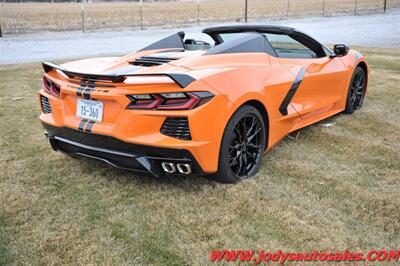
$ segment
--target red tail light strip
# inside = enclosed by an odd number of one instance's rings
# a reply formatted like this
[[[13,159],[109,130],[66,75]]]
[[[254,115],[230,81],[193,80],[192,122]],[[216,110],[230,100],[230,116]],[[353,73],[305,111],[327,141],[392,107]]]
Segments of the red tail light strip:
[[[59,98],[60,96],[60,87],[56,84],[50,80],[45,77],[43,77],[42,84],[44,90],[48,93],[54,96]]]
[[[149,94],[127,95],[127,97],[132,101],[127,107],[127,109],[145,109],[168,110],[189,110],[197,107],[202,105],[211,100],[214,95],[208,92],[189,92],[187,93],[180,93],[175,97],[163,97],[162,94]]]
[[[166,100],[163,104],[158,106],[157,109],[166,110],[182,109],[183,110],[191,109],[196,106],[199,101],[200,101],[200,97],[199,97],[194,94],[189,93],[187,94],[188,98],[185,102],[179,103],[175,103],[173,102],[174,100]]]

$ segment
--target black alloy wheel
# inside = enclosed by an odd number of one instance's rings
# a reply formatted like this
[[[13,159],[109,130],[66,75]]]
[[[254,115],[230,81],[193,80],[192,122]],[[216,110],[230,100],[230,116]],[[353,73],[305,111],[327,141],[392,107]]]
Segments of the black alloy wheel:
[[[252,106],[244,106],[237,110],[230,120],[224,132],[220,153],[219,166],[219,170],[216,177],[219,181],[230,183],[233,183],[247,178],[255,174],[259,168],[262,160],[265,149],[266,141],[266,131],[263,118],[257,109]]]
[[[363,101],[365,96],[365,92],[367,83],[367,80],[365,71],[361,67],[357,67],[355,71],[354,72],[352,79],[350,83],[349,89],[347,97],[345,113],[350,114],[351,114],[362,107]]]

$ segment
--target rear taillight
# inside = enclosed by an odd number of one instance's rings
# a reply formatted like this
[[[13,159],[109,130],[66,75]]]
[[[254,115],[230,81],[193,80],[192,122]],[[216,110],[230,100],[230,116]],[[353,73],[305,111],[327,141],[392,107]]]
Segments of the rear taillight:
[[[44,90],[48,93],[56,97],[60,97],[60,86],[56,84],[50,80],[45,77],[43,77],[43,80],[42,85]]]
[[[127,109],[146,109],[169,110],[187,110],[195,108],[202,105],[211,100],[214,95],[208,92],[173,92],[171,93],[162,93],[142,94],[126,95],[132,101],[127,107]]]

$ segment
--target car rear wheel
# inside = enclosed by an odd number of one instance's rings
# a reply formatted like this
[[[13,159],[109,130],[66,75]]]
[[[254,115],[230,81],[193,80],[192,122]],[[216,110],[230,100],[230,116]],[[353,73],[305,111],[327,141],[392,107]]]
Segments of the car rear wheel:
[[[218,172],[215,176],[216,180],[226,183],[234,183],[247,178],[255,174],[259,169],[265,149],[266,141],[266,131],[264,121],[259,111],[252,106],[246,105],[238,109],[230,119],[225,129],[220,149]]]
[[[367,82],[366,74],[363,68],[359,66],[355,69],[355,70],[352,77],[348,91],[347,99],[346,100],[346,107],[344,112],[347,114],[351,114],[355,112],[356,110],[361,108],[364,100]]]

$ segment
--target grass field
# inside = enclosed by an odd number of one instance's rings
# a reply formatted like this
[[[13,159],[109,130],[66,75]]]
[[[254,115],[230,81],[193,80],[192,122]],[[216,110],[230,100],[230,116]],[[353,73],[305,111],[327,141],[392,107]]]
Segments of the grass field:
[[[398,87],[400,80],[400,50],[361,49],[370,62],[372,73],[368,96],[363,109],[353,115],[339,115],[327,120],[336,123],[333,127],[321,127],[324,122],[302,130],[297,140],[285,139],[265,157],[259,174],[247,181],[234,185],[224,185],[200,178],[175,179],[166,181],[137,176],[91,161],[73,159],[52,151],[45,138],[37,117],[39,113],[37,95],[42,72],[40,64],[0,65],[0,139],[1,143],[0,168],[0,265],[9,264],[59,265],[64,264],[109,264],[207,265],[211,248],[282,249],[286,251],[339,250],[366,251],[370,249],[400,249],[400,219],[400,99]]]
[[[0,3],[1,10],[0,17],[3,33],[10,34],[42,31],[81,30],[82,26],[81,9],[81,3]],[[277,19],[287,17],[289,11],[289,17],[297,17],[310,16],[354,14],[356,0],[252,0],[248,0],[248,14],[250,21],[265,18]],[[137,28],[141,27],[140,8],[139,2],[115,2],[111,3],[93,3],[85,4],[84,13],[84,22],[86,30],[92,30],[108,28]],[[142,23],[144,27],[153,26],[171,27],[197,23],[198,17],[197,0],[187,1],[166,1],[144,2],[142,8]],[[216,1],[200,0],[199,18],[200,22],[219,22],[228,21],[232,22],[244,20],[244,0],[222,0]],[[357,14],[383,12],[383,0],[357,0]],[[387,0],[387,9],[400,8],[400,0]],[[322,7],[325,1],[325,8]]]

